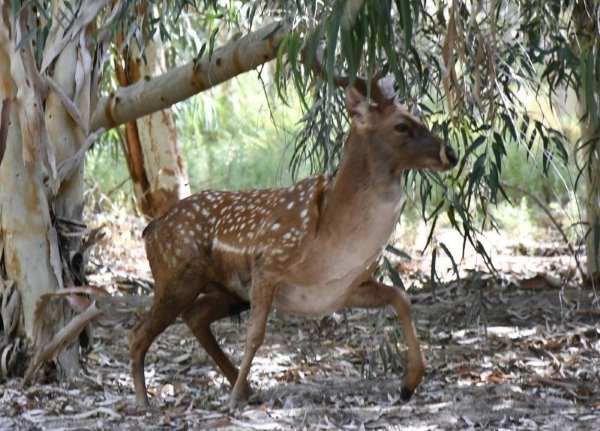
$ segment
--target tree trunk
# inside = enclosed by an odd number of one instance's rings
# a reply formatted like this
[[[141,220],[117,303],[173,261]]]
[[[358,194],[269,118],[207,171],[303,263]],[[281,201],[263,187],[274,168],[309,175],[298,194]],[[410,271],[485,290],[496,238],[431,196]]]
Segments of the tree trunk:
[[[64,1],[57,0],[52,6],[53,25],[43,50],[41,68],[36,63],[33,45],[36,38],[30,38],[21,30],[36,28],[35,2],[23,4],[16,19],[11,14],[10,4],[0,2],[0,298],[2,302],[0,332],[0,354],[5,362],[7,352],[15,338],[21,340],[37,353],[44,351],[46,346],[56,345],[56,336],[69,320],[72,312],[65,301],[51,301],[41,308],[43,295],[83,282],[83,264],[79,247],[81,241],[83,198],[83,164],[78,164],[94,131],[111,128],[164,108],[244,72],[274,58],[278,44],[287,33],[285,27],[274,23],[214,51],[211,58],[177,68],[156,78],[140,80],[137,84],[122,88],[96,103],[98,95],[98,75],[101,70],[101,45],[95,47],[97,52],[89,53],[87,43],[93,20],[102,6],[103,2],[83,2],[67,31],[59,25]],[[78,346],[72,345],[58,355],[57,365],[62,376],[75,375],[79,369]]]
[[[3,110],[7,109],[8,118],[5,142],[5,149],[0,166],[0,243],[4,266],[0,268],[2,278],[13,281],[22,307],[15,308],[20,312],[2,316],[3,322],[17,321],[14,333],[5,335],[27,339],[33,346],[44,345],[68,320],[67,305],[63,303],[56,303],[47,307],[43,316],[36,315],[37,302],[41,295],[61,288],[63,284],[62,268],[58,244],[58,238],[51,215],[51,194],[46,183],[48,179],[47,168],[41,156],[29,161],[25,159],[27,153],[22,133],[23,127],[32,127],[33,123],[23,125],[21,113],[29,108],[27,100],[18,98],[14,74],[20,72],[14,58],[10,59],[11,46],[7,38],[0,45],[0,74],[3,84],[0,90],[0,98],[3,102]],[[70,375],[79,369],[78,357],[72,349],[66,349],[59,358],[59,370],[65,375]],[[7,29],[5,22],[0,22],[0,32]],[[44,319],[44,325],[35,325],[37,319]]]
[[[66,301],[53,301],[40,307],[42,296],[83,282],[83,263],[79,249],[84,228],[82,217],[84,203],[83,164],[79,165],[68,175],[61,172],[62,163],[74,157],[85,141],[94,97],[92,84],[94,64],[87,46],[88,25],[94,15],[90,12],[88,22],[81,21],[79,30],[74,30],[74,37],[66,37],[59,17],[65,7],[62,1],[52,2],[53,24],[43,51],[51,66],[42,76],[36,64],[32,42],[22,35],[21,29],[34,27],[36,18],[31,5],[24,6],[14,21],[8,5],[3,4],[0,16],[0,74],[2,81],[0,96],[7,119],[4,156],[0,162],[0,254],[4,256],[0,274],[17,292],[23,307],[13,307],[10,317],[3,311],[2,322],[18,321],[13,333],[4,335],[25,339],[31,350],[38,352],[51,343],[55,335],[75,314]],[[79,345],[72,343],[58,353],[57,364],[60,377],[74,376],[80,371]],[[83,7],[81,13],[92,11]],[[16,50],[18,40],[22,46]],[[8,291],[0,291],[1,297]]]
[[[588,224],[589,231],[586,244],[587,250],[587,271],[591,281],[600,279],[600,134],[600,125],[586,120],[582,126],[582,142],[587,144],[584,153],[584,161],[588,163],[585,174],[586,182],[586,220]]]
[[[190,193],[187,175],[181,155],[174,118],[170,111],[165,109],[143,117],[125,124],[125,133],[123,147],[129,170],[134,186],[135,198],[142,213],[151,218],[159,216],[178,201]],[[117,78],[121,86],[128,86],[138,81],[142,77],[156,76],[166,72],[164,49],[160,40],[156,34],[154,39],[146,42],[143,60],[135,43],[131,44],[127,50],[119,49],[122,54],[123,64],[116,63]],[[122,46],[122,36],[117,44]]]
[[[599,279],[600,275],[600,119],[598,108],[600,101],[600,75],[597,71],[597,65],[600,61],[596,58],[600,53],[600,48],[596,34],[596,19],[594,14],[596,9],[586,2],[577,2],[574,7],[573,18],[576,27],[579,40],[573,44],[574,49],[579,55],[581,70],[590,70],[587,79],[582,76],[578,95],[581,121],[581,141],[583,145],[583,162],[587,163],[585,175],[586,181],[586,220],[588,228],[588,235],[586,240],[587,268],[588,277],[593,281]]]

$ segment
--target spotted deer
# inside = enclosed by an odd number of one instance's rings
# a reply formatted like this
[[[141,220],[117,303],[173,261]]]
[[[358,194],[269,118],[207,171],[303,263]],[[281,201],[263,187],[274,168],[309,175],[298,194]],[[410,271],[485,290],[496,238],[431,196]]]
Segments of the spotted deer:
[[[401,179],[407,169],[445,170],[455,166],[457,158],[452,148],[433,135],[422,122],[394,101],[378,92],[371,92],[373,100],[366,99],[364,85],[347,88],[346,103],[351,125],[338,171],[333,177],[320,175],[307,178],[288,188],[241,191],[203,191],[181,201],[165,214],[151,222],[143,232],[147,255],[155,281],[153,305],[132,330],[129,341],[132,360],[132,372],[137,402],[142,406],[148,406],[144,372],[144,357],[153,340],[180,316],[233,387],[229,402],[230,409],[246,402],[251,392],[247,379],[253,358],[263,342],[267,317],[273,308],[288,313],[309,316],[319,316],[349,307],[372,308],[393,305],[402,326],[408,350],[407,359],[408,365],[401,392],[401,398],[408,401],[423,377],[425,366],[411,315],[409,298],[402,289],[378,282],[373,276],[375,264],[398,219],[402,192]],[[220,347],[210,329],[211,322],[235,315],[250,308],[245,347],[239,371]]]

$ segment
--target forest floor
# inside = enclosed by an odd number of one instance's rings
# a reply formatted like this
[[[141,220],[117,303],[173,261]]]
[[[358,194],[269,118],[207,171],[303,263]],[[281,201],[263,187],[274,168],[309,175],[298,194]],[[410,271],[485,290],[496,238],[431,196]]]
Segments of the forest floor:
[[[413,315],[427,362],[427,375],[409,403],[399,400],[405,350],[401,331],[392,310],[353,310],[318,319],[290,317],[274,312],[269,320],[266,341],[254,360],[250,381],[263,402],[232,413],[225,412],[230,387],[180,320],[158,338],[146,358],[146,379],[153,409],[147,413],[135,407],[126,336],[135,319],[133,315],[118,327],[95,326],[93,348],[85,357],[85,375],[67,384],[44,383],[42,379],[24,388],[19,378],[0,383],[0,429],[90,429],[113,430],[156,429],[246,429],[269,430],[287,429],[518,430],[600,430],[600,291],[578,284],[572,262],[559,244],[512,242],[500,235],[491,239],[497,275],[492,276],[476,257],[467,255],[460,264],[462,278],[455,280],[450,272],[443,282],[431,287],[429,257],[408,249],[412,258],[396,262],[413,301]],[[131,292],[142,289],[150,277],[139,238],[142,223],[119,217],[112,219],[107,237],[91,255],[91,283]],[[239,320],[227,319],[212,325],[218,339],[237,364],[242,356],[246,314]],[[451,233],[441,234],[446,244],[457,243]]]

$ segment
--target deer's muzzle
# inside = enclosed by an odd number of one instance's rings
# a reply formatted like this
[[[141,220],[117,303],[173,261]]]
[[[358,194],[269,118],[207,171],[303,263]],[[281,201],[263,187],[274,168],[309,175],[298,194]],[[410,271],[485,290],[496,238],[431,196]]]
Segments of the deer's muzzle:
[[[442,144],[440,151],[440,158],[442,162],[445,167],[450,168],[454,167],[458,163],[458,158],[455,152],[451,146],[447,144]]]

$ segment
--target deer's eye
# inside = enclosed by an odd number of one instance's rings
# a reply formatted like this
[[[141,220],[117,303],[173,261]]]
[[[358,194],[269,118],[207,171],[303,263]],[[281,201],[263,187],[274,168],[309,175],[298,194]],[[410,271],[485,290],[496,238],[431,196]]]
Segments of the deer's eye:
[[[410,128],[408,124],[404,123],[397,123],[394,128],[396,132],[405,134],[410,132]]]

